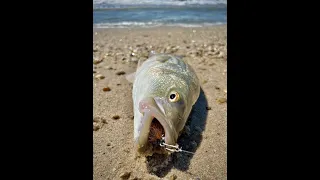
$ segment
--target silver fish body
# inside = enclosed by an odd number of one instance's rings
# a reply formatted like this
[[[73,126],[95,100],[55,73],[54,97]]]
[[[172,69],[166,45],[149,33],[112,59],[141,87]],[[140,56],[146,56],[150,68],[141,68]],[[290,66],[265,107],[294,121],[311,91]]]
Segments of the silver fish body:
[[[154,118],[158,120],[162,126],[165,132],[165,144],[176,145],[177,140],[181,131],[184,127],[193,106],[199,97],[200,91],[199,81],[194,70],[185,62],[181,59],[175,56],[166,54],[157,54],[152,56],[139,66],[135,73],[133,83],[133,90],[132,94],[134,111],[134,137],[135,143],[139,152],[142,153],[148,149],[148,139],[151,123]]]

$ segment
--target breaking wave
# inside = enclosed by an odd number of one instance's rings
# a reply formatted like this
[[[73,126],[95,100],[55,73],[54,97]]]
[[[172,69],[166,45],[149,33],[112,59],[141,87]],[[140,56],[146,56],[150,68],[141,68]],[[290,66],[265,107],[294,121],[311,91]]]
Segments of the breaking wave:
[[[186,23],[188,24],[182,23],[170,23],[172,24],[157,22],[119,22],[117,23],[101,23],[95,24],[94,23],[93,28],[124,28],[141,27],[146,27],[144,28],[152,27],[165,26],[169,26],[188,27],[204,27],[218,25],[227,24],[223,22],[209,23],[202,23],[194,24]]]
[[[137,7],[150,6],[154,7],[155,6],[193,6],[200,5],[198,6],[209,5],[225,5],[227,4],[227,0],[93,0],[93,8],[95,9],[116,8]]]

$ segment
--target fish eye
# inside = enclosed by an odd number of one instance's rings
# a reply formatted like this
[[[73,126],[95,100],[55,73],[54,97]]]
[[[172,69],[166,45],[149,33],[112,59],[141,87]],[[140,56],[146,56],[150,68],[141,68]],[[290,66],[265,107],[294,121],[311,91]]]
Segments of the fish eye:
[[[170,103],[171,102],[177,102],[180,98],[178,93],[176,92],[171,92],[169,96]]]

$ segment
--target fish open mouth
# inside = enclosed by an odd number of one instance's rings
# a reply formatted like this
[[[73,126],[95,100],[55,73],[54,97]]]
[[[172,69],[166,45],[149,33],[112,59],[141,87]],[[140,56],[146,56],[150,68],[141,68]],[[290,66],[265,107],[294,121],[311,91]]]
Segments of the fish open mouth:
[[[143,115],[138,129],[139,135],[136,140],[136,144],[140,153],[144,153],[148,150],[152,155],[154,152],[161,153],[164,149],[160,147],[160,142],[162,139],[163,134],[165,143],[175,145],[177,137],[177,133],[170,121],[166,120],[165,116],[160,109],[159,104],[155,102],[154,98],[146,98],[139,103],[139,110]]]
[[[152,144],[152,149],[156,151],[160,150],[160,142],[162,141],[162,137],[165,136],[165,131],[163,127],[159,121],[155,118],[153,118],[151,124],[148,138],[148,142],[151,146]]]

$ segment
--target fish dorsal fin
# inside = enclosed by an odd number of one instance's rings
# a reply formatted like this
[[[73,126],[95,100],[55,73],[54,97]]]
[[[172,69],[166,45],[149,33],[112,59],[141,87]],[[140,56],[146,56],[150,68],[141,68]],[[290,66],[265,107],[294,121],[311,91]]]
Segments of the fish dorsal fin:
[[[133,83],[135,79],[135,76],[136,72],[134,72],[132,73],[127,75],[126,78],[129,82]]]
[[[141,67],[141,66],[145,60],[140,59],[138,60],[137,69],[140,67]]]
[[[129,82],[133,83],[135,79],[136,72],[135,72],[132,73],[127,75],[126,78]],[[139,58],[136,70],[137,71],[138,68],[141,67],[141,66],[144,62],[144,60],[140,59]]]

